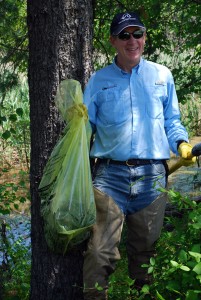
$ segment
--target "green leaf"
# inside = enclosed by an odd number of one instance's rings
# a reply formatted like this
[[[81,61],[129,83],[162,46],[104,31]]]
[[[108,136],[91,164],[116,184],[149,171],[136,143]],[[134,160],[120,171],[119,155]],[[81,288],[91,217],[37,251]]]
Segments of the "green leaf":
[[[25,290],[29,290],[30,286],[30,284],[24,283],[22,283],[21,286],[22,289]]]
[[[176,261],[172,261],[172,259],[170,262],[173,267],[179,267],[179,265]]]
[[[144,285],[141,290],[144,294],[150,293],[149,292],[149,286],[148,285]]]
[[[196,252],[189,251],[189,254],[194,257],[195,257],[196,261],[199,262],[200,262],[201,256],[201,254]]]
[[[201,262],[199,262],[193,269],[193,271],[199,275],[201,275]]]
[[[162,294],[161,296],[157,290],[156,293],[157,299],[161,300],[165,300],[166,299],[162,297]]]
[[[148,264],[142,264],[141,267],[146,268],[150,267],[149,266]]]
[[[172,281],[168,282],[168,283],[166,287],[168,290],[178,292],[180,289],[180,282],[178,281]]]
[[[21,180],[19,183],[19,184],[21,187],[25,187],[25,183],[26,184],[24,180]]]
[[[9,119],[9,120],[13,122],[17,121],[17,115],[15,114],[10,114]]]
[[[181,270],[189,272],[187,271],[190,271],[190,268],[186,266],[183,266],[183,264],[180,268]]]
[[[152,256],[150,259],[150,263],[153,267],[155,264],[155,260]]]
[[[19,205],[15,203],[14,206],[14,207],[17,211],[19,207]]]
[[[12,187],[13,191],[17,192],[19,188],[18,186],[13,185]]]
[[[10,133],[15,134],[16,134],[16,130],[14,128],[10,128]]]
[[[2,122],[6,122],[7,120],[8,119],[4,116],[0,116],[0,121]]]
[[[25,203],[26,202],[26,198],[24,197],[20,197],[19,201],[21,202],[19,203]]]
[[[6,140],[11,136],[11,134],[9,130],[7,130],[2,134],[2,138]]]
[[[5,208],[1,209],[0,207],[0,213],[4,215],[9,214],[10,214],[10,209],[3,209]]]
[[[196,224],[192,224],[192,227],[197,230],[201,229],[201,223],[194,223]]]
[[[201,293],[200,291],[192,290],[188,290],[186,296],[185,300],[199,300],[200,298],[201,297],[197,294]]]
[[[179,255],[178,256],[180,261],[182,262],[186,262],[187,260],[187,252],[182,249],[179,253]]]
[[[95,287],[98,291],[102,291],[104,289],[100,286],[99,285],[96,281]]]
[[[192,247],[191,252],[195,252],[200,253],[201,249],[201,244],[194,244]]]
[[[16,111],[17,115],[21,117],[22,117],[23,113],[24,113],[22,108],[17,108]]]
[[[148,274],[151,274],[152,273],[154,269],[152,265],[151,267],[148,268]]]

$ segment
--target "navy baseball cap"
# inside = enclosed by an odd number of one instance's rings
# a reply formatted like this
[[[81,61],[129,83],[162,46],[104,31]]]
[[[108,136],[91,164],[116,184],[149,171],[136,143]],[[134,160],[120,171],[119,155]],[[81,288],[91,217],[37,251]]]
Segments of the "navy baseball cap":
[[[127,12],[123,13],[119,13],[115,15],[112,21],[110,28],[110,34],[113,35],[117,35],[124,29],[131,26],[137,26],[146,30],[145,26],[144,25],[141,21],[139,17],[136,13],[132,12]]]

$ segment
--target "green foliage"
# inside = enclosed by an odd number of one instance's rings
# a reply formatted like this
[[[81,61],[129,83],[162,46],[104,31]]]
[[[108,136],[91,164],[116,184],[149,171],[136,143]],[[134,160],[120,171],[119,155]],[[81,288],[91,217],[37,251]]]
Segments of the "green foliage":
[[[21,159],[26,165],[27,169],[29,169],[29,163],[30,141],[30,134],[29,130],[30,125],[29,114],[29,109],[28,88],[26,80],[21,80],[20,86],[9,91],[4,98],[4,101],[0,105],[0,125],[1,129],[0,140],[0,146],[4,152],[9,152],[12,148],[18,151],[18,155]]]
[[[1,250],[5,253],[6,261],[4,261],[4,267],[3,271],[0,267],[0,275],[2,278],[2,299],[9,300],[29,300],[30,282],[30,272],[31,268],[30,251],[30,246],[23,244],[23,238],[18,238],[14,243],[9,241],[8,237],[4,237]]]
[[[25,105],[28,104],[28,89],[23,82],[22,77],[27,72],[28,52],[27,23],[26,25],[26,1],[20,0],[13,1],[11,0],[1,1],[0,10],[0,44],[1,48],[0,55],[0,121],[1,137],[5,140],[16,140],[20,138],[22,139],[27,138],[27,132],[25,138],[25,131],[27,131],[27,119],[27,112],[23,111]],[[17,101],[23,103],[23,107],[15,105]],[[4,149],[5,142],[2,149]]]
[[[150,286],[146,285],[139,291],[132,288],[134,281],[129,278],[127,271],[127,262],[125,244],[125,238],[126,230],[123,231],[123,240],[120,247],[122,258],[118,263],[116,271],[110,276],[109,295],[109,299],[116,300],[145,299],[149,300],[153,299],[166,300],[199,300],[201,295],[200,285],[201,283],[201,243],[200,239],[201,219],[201,203],[197,203],[188,198],[183,196],[178,192],[171,190],[167,192],[174,209],[180,217],[174,216],[167,218],[166,223],[171,225],[173,231],[168,231],[165,226],[160,238],[156,246],[157,256],[150,259],[150,265],[142,265],[148,270],[148,274],[153,275],[153,282]]]
[[[170,232],[164,230],[157,245],[157,257],[151,259],[150,264],[148,267],[148,272],[153,275],[154,283],[149,290],[153,294],[158,293],[164,299],[196,300],[200,299],[201,293],[200,287],[201,281],[201,244],[200,240],[201,218],[201,203],[197,203],[191,200],[187,197],[182,197],[180,193],[172,191],[168,192],[171,201],[180,213],[182,217],[170,217],[167,221],[172,224],[174,229]]]
[[[184,126],[186,127],[191,136],[200,136],[201,134],[201,99],[198,95],[192,94],[187,97],[187,101],[183,106],[181,103],[180,107],[181,113],[181,117],[183,121]]]
[[[27,182],[26,181],[27,173],[23,171],[19,171],[20,179],[19,181],[15,182],[11,182],[12,179],[10,177],[10,182],[0,183],[0,214],[7,215],[5,214],[10,214],[13,210],[17,210],[18,211],[21,204],[23,204],[27,201],[29,201],[30,195],[29,197],[29,192],[27,192],[27,195],[22,196],[20,192],[21,189],[26,190],[26,186]],[[3,173],[7,173],[10,171],[7,169],[2,169],[2,173],[0,173],[0,178],[5,174]]]
[[[11,71],[17,70],[17,72],[25,72],[27,68],[28,52],[27,24],[26,23],[26,1],[22,0],[14,0],[16,1],[9,0],[1,1],[0,10],[0,42],[1,50],[0,54],[1,68],[1,74],[9,74],[7,70]],[[16,74],[16,72],[13,73]],[[0,87],[1,90],[1,84]]]
[[[110,277],[109,281],[108,298],[110,300],[123,300],[121,299],[127,300],[134,299],[138,300],[145,299],[149,299],[150,291],[149,292],[149,287],[148,285],[144,285],[142,289],[139,291],[133,288],[134,282],[135,281],[131,279],[128,274],[127,265],[128,264],[126,255],[126,251],[124,241],[120,246],[122,258],[121,259],[118,263],[116,270]],[[123,240],[125,237],[125,230],[124,233]]]

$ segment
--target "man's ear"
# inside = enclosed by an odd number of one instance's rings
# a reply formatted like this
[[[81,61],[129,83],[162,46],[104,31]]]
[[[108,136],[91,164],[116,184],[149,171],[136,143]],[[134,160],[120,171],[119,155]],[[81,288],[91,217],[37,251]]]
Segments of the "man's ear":
[[[111,35],[109,39],[110,42],[113,47],[115,47],[115,42],[116,38],[115,37]]]
[[[144,36],[144,40],[146,43],[147,37],[147,35],[145,31]]]

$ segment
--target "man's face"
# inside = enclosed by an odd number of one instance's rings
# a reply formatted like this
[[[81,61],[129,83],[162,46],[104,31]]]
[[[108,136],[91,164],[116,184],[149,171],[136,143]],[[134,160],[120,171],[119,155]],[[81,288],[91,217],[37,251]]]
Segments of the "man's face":
[[[117,53],[117,63],[120,67],[126,71],[129,71],[128,68],[131,70],[132,67],[136,66],[139,62],[144,49],[145,41],[145,34],[144,32],[143,36],[138,39],[135,39],[131,34],[129,39],[127,40],[123,40],[121,39],[117,36],[112,36],[110,37],[110,41],[113,47],[116,49]],[[125,32],[132,33],[135,31],[142,30],[138,27],[132,26],[127,28],[126,28],[122,31]]]

